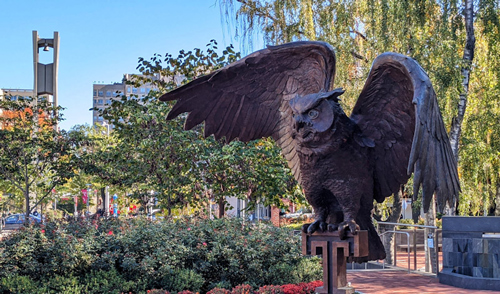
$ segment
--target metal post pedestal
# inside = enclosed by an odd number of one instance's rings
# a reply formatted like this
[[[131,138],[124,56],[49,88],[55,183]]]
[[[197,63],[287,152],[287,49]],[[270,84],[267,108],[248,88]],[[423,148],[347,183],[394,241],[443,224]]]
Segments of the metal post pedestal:
[[[361,257],[368,256],[368,231],[360,231],[355,235],[349,232],[345,238],[341,239],[338,231],[332,232],[316,232],[311,235],[302,232],[302,253],[305,255],[322,255],[323,273],[323,286],[316,288],[316,293],[339,294],[351,294],[355,292],[353,287],[348,287],[346,276],[346,269],[347,257]]]

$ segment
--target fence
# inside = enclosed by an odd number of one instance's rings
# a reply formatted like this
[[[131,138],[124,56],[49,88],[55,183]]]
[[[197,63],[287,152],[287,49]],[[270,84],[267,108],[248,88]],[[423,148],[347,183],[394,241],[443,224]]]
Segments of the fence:
[[[442,242],[440,239],[441,230],[437,227],[433,226],[417,225],[397,223],[387,222],[377,222],[377,230],[382,239],[391,234],[394,234],[393,247],[393,266],[398,266],[398,257],[401,258],[401,254],[397,254],[404,249],[407,254],[407,268],[409,273],[411,269],[411,252],[413,256],[413,270],[417,272],[419,264],[425,263],[423,270],[428,273],[433,273],[437,275],[439,271],[441,257],[440,254],[440,250]],[[381,226],[392,226],[394,229],[385,230],[381,232]],[[412,227],[408,230],[404,230],[398,229],[398,226]],[[403,236],[406,236],[406,240],[404,240]]]

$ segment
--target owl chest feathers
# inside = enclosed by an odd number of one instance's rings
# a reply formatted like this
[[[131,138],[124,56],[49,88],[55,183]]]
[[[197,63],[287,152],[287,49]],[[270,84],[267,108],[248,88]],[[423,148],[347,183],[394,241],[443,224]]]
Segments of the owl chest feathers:
[[[353,124],[344,124],[340,121],[337,121],[335,126],[330,131],[328,141],[325,141],[323,145],[312,148],[301,146],[298,151],[302,176],[301,184],[305,186],[331,181],[352,181],[357,178],[362,179],[368,175],[372,175],[373,166],[370,162],[371,147],[360,144],[356,138],[361,135]],[[364,170],[360,171],[361,166],[367,167]]]

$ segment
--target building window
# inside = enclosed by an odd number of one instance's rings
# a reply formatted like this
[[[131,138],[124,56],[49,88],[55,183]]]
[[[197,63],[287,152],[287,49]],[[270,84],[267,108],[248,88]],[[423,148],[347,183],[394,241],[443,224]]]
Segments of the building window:
[[[102,97],[103,95],[103,91],[101,90],[98,91],[98,96]]]
[[[97,96],[97,90],[94,90],[93,92],[93,96]]]
[[[129,87],[131,86],[127,87],[127,93],[131,93],[131,87]]]
[[[97,104],[97,99],[94,99],[94,104]]]
[[[140,92],[142,93],[146,93],[146,89],[144,88],[140,88]]]
[[[133,93],[136,94],[138,90],[136,90],[138,89],[134,87],[132,90]]]
[[[111,91],[107,91],[106,94],[107,97],[111,97],[111,93],[113,93]]]
[[[106,99],[106,104],[110,104],[109,105],[111,104],[111,100],[110,99]]]
[[[98,99],[98,104],[103,104],[103,99]]]

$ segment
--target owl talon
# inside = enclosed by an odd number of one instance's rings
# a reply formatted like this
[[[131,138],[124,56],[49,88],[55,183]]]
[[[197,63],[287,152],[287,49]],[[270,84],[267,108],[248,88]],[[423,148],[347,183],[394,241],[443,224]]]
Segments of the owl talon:
[[[339,226],[338,224],[328,224],[328,231],[331,232],[337,231]]]
[[[356,235],[360,228],[356,223],[354,220],[350,220],[342,222],[338,225],[339,235],[342,238],[340,239],[345,239],[347,235],[347,230],[348,230],[354,235]]]
[[[327,225],[324,221],[320,220],[317,220],[315,221],[307,227],[307,233],[310,234],[311,234],[317,231],[324,231],[327,229]]]

